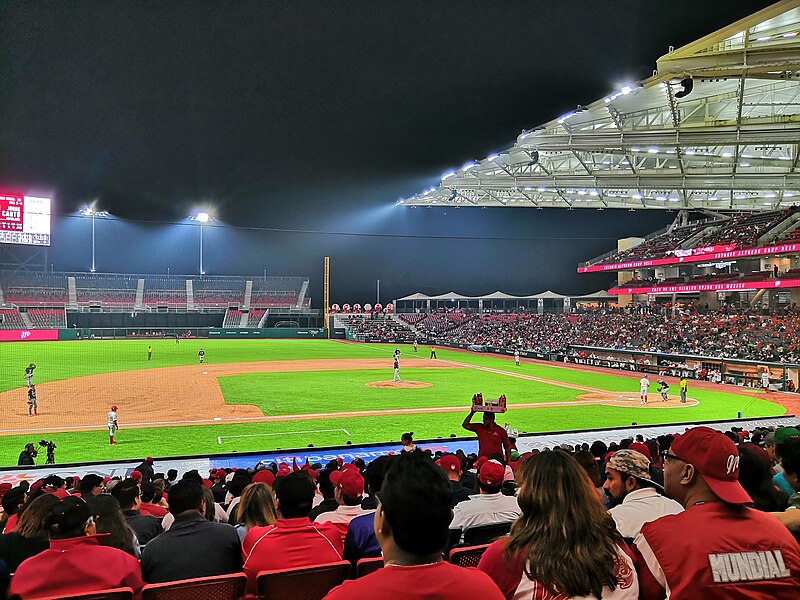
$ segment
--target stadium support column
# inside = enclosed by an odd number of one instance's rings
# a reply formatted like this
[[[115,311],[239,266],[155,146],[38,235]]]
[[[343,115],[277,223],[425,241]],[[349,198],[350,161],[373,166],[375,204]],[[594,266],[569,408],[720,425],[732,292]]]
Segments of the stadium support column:
[[[330,279],[330,257],[326,256],[324,260],[324,318],[327,339],[331,339],[330,309],[330,297],[329,293]]]

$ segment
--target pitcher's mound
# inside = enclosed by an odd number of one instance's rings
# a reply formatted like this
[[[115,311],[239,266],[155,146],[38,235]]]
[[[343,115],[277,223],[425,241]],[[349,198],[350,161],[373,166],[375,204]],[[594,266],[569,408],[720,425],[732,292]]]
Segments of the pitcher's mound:
[[[388,381],[379,381],[367,383],[366,386],[371,387],[387,389],[414,389],[432,387],[431,383],[416,381],[408,381],[394,382],[390,380]]]

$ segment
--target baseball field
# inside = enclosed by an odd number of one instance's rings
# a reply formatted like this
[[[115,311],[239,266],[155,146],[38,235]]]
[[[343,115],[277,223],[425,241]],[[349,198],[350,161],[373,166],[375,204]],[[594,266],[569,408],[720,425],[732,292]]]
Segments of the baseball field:
[[[460,426],[474,393],[481,392],[488,398],[506,394],[510,410],[497,419],[522,432],[573,430],[621,426],[706,421],[735,418],[740,411],[745,418],[783,415],[787,412],[777,393],[767,400],[762,392],[690,381],[689,402],[678,403],[676,378],[665,378],[672,386],[668,402],[662,402],[653,385],[647,407],[638,402],[638,374],[527,361],[515,366],[513,358],[438,348],[436,361],[429,358],[429,347],[401,346],[401,383],[392,383],[392,354],[396,346],[317,340],[94,340],[90,341],[8,343],[0,345],[0,400],[4,415],[1,427],[0,466],[14,465],[25,443],[42,439],[55,441],[57,463],[102,460],[266,450],[399,440],[401,433],[411,430],[418,439],[462,435]],[[24,370],[31,362],[36,365],[33,381],[37,390],[38,416],[29,416]],[[117,405],[119,427],[116,446],[108,445],[107,412],[112,404]],[[204,364],[199,364],[198,351],[205,351]]]

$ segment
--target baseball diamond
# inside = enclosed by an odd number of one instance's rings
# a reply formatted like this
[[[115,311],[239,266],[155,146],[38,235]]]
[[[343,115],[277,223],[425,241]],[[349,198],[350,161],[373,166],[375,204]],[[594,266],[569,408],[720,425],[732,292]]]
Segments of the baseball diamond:
[[[3,346],[0,401],[7,411],[0,435],[4,436],[2,464],[13,464],[16,448],[33,434],[45,434],[58,444],[60,461],[133,458],[158,445],[164,455],[214,453],[218,438],[229,438],[224,449],[242,451],[299,446],[387,441],[414,422],[419,435],[434,437],[457,432],[460,414],[468,410],[470,397],[478,391],[508,397],[508,420],[516,430],[533,432],[707,420],[782,415],[792,404],[790,395],[761,393],[725,385],[692,382],[688,403],[680,403],[677,394],[664,403],[654,391],[647,406],[639,405],[637,373],[524,359],[517,368],[512,356],[502,357],[438,347],[438,359],[403,357],[403,384],[390,382],[394,346],[321,340],[185,340],[177,345],[172,341],[97,340],[11,343]],[[30,420],[12,365],[20,361],[38,364],[39,416]],[[112,403],[118,406],[118,426],[113,447],[107,444],[105,416]],[[205,364],[196,364],[200,343],[205,348]],[[147,361],[146,346],[153,345],[153,360]]]

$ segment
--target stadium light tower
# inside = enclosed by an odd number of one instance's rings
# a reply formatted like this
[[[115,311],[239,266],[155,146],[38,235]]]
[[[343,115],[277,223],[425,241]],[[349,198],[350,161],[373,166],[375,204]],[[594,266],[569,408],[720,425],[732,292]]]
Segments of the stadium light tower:
[[[97,217],[103,218],[109,216],[108,211],[98,210],[92,207],[88,207],[80,211],[81,215],[91,218],[92,230],[92,242],[91,246],[92,252],[92,262],[91,271],[93,274],[96,270],[95,255],[95,222]]]
[[[199,238],[200,242],[199,247],[199,269],[200,275],[204,275],[205,273],[203,266],[203,231],[205,224],[214,219],[206,212],[201,211],[188,218],[199,223],[200,227],[200,233]]]

